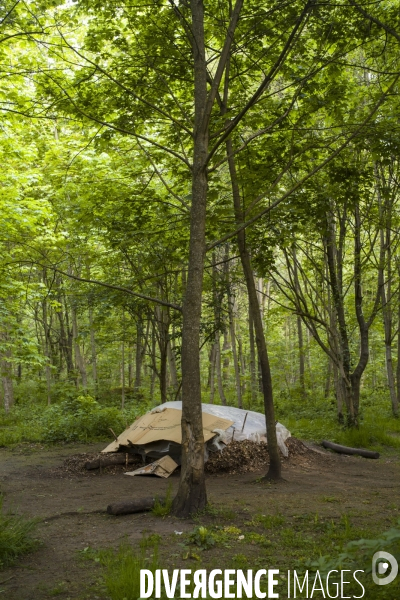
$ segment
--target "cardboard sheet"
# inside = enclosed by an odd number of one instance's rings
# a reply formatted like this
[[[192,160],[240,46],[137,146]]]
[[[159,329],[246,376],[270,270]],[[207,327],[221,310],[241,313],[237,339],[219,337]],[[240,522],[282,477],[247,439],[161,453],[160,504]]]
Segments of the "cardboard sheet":
[[[175,408],[167,408],[161,412],[148,413],[136,420],[131,426],[118,436],[117,441],[113,442],[106,447],[102,452],[106,453],[118,451],[120,446],[138,445],[143,446],[146,444],[162,440],[165,440],[181,444],[181,421],[182,411]],[[216,429],[225,430],[229,428],[233,423],[233,421],[203,412],[202,414],[204,439],[205,443],[216,435],[213,431]]]
[[[167,478],[174,472],[178,465],[170,456],[167,455],[150,464],[135,470],[131,472],[126,472],[125,475],[135,476],[136,475],[155,475],[163,478]]]

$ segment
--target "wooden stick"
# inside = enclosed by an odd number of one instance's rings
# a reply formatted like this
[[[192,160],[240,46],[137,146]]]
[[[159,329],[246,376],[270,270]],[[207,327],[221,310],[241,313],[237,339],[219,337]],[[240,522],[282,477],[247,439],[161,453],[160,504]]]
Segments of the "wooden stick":
[[[243,432],[247,418],[248,414],[248,412],[246,412],[246,413],[243,424],[241,431],[242,432]]]
[[[109,429],[113,435],[116,442],[118,442],[118,438],[112,428],[109,428]]]
[[[4,580],[0,581],[0,585],[1,585],[16,577],[16,575],[13,575]]]

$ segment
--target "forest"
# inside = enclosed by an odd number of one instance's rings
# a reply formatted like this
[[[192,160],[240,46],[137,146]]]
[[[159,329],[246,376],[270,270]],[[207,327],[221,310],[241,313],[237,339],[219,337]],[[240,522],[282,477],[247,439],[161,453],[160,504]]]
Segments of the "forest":
[[[89,0],[73,1],[7,0],[0,5],[0,189],[0,361],[1,375],[0,446],[6,448],[71,443],[94,443],[107,440],[157,404],[182,400],[182,469],[171,511],[177,517],[187,517],[207,508],[201,403],[226,405],[265,413],[269,456],[263,475],[267,482],[280,482],[282,461],[275,434],[275,421],[283,422],[295,437],[318,443],[324,438],[350,446],[377,449],[397,458],[400,439],[400,6],[397,0],[288,0]]]

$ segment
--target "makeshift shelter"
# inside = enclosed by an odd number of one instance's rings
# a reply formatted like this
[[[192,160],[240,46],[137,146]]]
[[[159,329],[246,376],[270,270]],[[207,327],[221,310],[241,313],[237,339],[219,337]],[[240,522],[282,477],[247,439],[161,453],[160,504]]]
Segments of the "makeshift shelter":
[[[158,459],[169,454],[179,465],[181,461],[181,426],[182,402],[176,401],[162,404],[139,418],[101,452],[106,453],[124,451],[141,455],[143,459],[147,457]],[[250,440],[258,443],[267,440],[266,424],[264,415],[253,411],[247,411],[233,407],[207,404],[202,404],[203,430],[205,445],[205,459],[208,459],[209,452],[222,451],[224,447],[232,441]],[[288,456],[288,450],[284,442],[290,436],[290,432],[282,424],[276,423],[276,429],[279,448],[284,456]]]

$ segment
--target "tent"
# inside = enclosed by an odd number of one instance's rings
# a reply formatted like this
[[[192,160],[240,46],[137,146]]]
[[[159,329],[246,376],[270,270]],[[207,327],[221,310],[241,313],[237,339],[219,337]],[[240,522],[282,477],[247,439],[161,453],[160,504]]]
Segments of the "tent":
[[[182,404],[179,400],[165,403],[155,408],[138,419],[101,452],[106,453],[124,451],[140,454],[144,460],[147,456],[156,459],[169,454],[179,465],[181,452],[181,426]],[[258,443],[268,441],[264,414],[232,407],[209,404],[202,404],[203,422],[203,431],[205,443],[205,457],[207,461],[209,452],[222,451],[224,447],[232,441],[250,440]],[[276,427],[279,448],[284,456],[288,456],[288,450],[284,442],[290,436],[290,432],[281,424],[277,422]]]

